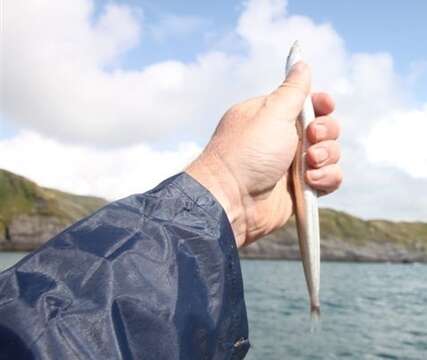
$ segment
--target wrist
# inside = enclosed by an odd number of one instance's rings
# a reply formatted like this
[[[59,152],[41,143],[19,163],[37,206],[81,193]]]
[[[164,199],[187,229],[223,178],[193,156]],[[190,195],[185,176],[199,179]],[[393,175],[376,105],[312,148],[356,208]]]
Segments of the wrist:
[[[223,160],[213,154],[206,154],[204,153],[186,168],[185,172],[191,176],[207,189],[216,199],[221,205],[224,210],[231,225],[234,235],[237,248],[241,247],[246,241],[247,226],[244,206],[243,205],[243,199],[238,182],[231,172],[228,169]]]

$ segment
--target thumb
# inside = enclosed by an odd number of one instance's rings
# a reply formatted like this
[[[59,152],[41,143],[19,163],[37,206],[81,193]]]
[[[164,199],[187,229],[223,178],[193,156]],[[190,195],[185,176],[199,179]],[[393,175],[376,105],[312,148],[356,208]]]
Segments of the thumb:
[[[283,83],[272,93],[269,96],[269,101],[274,109],[282,118],[293,121],[298,116],[302,109],[305,99],[310,94],[311,80],[311,75],[309,67],[303,62],[299,60],[291,69]]]

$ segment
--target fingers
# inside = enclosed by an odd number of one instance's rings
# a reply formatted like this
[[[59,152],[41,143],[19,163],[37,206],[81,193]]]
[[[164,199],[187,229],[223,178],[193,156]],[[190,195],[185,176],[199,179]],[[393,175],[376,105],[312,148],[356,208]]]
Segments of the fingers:
[[[319,168],[328,165],[337,163],[340,157],[340,147],[338,142],[333,140],[327,140],[311,146],[307,149],[307,153],[306,158],[309,167],[314,168]]]
[[[319,191],[321,195],[324,195],[332,192],[338,189],[342,182],[343,177],[341,169],[338,164],[330,164],[332,165],[327,165],[318,169],[313,169],[307,170],[306,175],[306,181],[310,186]]]
[[[320,93],[313,93],[312,96],[312,101],[316,116],[319,116],[328,115],[333,112],[335,108],[335,104],[333,100],[328,94],[319,92]]]
[[[319,94],[313,101],[316,111],[320,115],[307,127],[307,138],[312,145],[307,149],[306,161],[310,168],[306,172],[306,182],[320,193],[319,194],[323,195],[336,191],[342,182],[343,177],[341,169],[337,163],[340,157],[340,148],[337,141],[340,131],[338,123],[330,116],[321,114],[327,114],[334,109],[332,99],[328,98],[326,94]]]
[[[270,107],[270,111],[274,111],[279,116],[283,119],[294,121],[302,109],[304,102],[310,91],[311,77],[310,71],[307,65],[303,62],[299,62],[294,65],[283,83],[271,94],[267,98],[268,106]]]
[[[310,143],[314,144],[320,141],[329,140],[334,140],[338,138],[340,130],[338,123],[330,116],[319,116],[312,122],[310,124],[307,129],[307,137]]]

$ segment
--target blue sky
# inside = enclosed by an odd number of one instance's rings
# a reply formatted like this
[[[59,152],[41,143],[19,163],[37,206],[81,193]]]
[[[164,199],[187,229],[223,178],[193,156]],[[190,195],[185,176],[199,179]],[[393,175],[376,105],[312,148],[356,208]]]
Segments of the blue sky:
[[[427,97],[427,46],[424,45],[427,34],[425,23],[427,11],[427,1],[413,0],[403,1],[369,0],[351,1],[340,1],[288,0],[288,14],[308,16],[319,23],[330,22],[344,40],[347,48],[350,52],[388,52],[394,57],[396,70],[403,75],[413,71],[424,74],[415,85],[419,91],[419,101],[424,101]],[[191,61],[199,53],[211,47],[215,40],[234,27],[242,8],[241,2],[222,0],[213,1],[131,0],[123,0],[119,2],[142,8],[144,12],[144,21],[150,24],[158,23],[166,14],[195,17],[201,19],[196,31],[161,40],[145,35],[140,47],[130,52],[122,64],[130,68],[136,68],[167,59],[177,59],[183,61]],[[99,10],[108,1],[97,1]]]
[[[418,0],[398,1],[375,0],[371,1],[366,0],[354,1],[310,1],[302,0],[294,1],[290,0],[289,5],[289,12],[303,14],[321,22],[331,22],[336,30],[344,39],[349,50],[353,52],[376,52],[385,51],[391,53],[395,59],[397,68],[402,71],[407,71],[410,64],[415,60],[427,59],[427,48],[423,44],[426,35],[425,16],[427,12],[427,2]]]

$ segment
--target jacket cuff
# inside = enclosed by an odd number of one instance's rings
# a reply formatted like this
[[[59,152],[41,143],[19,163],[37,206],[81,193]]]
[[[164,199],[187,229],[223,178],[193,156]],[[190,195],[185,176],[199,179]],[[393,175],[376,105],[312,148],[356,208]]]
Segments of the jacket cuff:
[[[232,354],[231,359],[242,359],[248,352],[250,345],[248,338],[248,325],[246,307],[244,297],[244,289],[239,256],[233,231],[231,225],[225,212],[221,205],[211,193],[202,185],[187,173],[183,172],[172,177],[166,180],[153,190],[160,189],[170,186],[180,191],[184,196],[187,202],[184,206],[193,213],[195,218],[204,219],[209,230],[217,240],[225,261],[224,287],[227,291],[228,304],[224,304],[224,311],[230,310],[231,314],[230,333],[224,345],[230,349]]]

